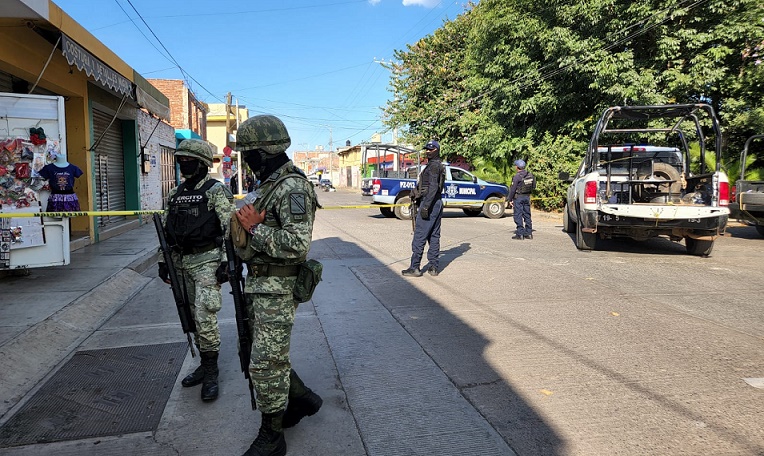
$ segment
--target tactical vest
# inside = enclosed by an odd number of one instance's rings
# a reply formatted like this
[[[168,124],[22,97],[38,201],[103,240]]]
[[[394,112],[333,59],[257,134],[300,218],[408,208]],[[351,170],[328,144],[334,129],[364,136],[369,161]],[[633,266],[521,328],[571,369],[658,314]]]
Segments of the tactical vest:
[[[307,181],[305,174],[298,168],[291,166],[285,170],[268,189],[267,193],[260,195],[253,205],[255,210],[260,213],[263,209],[267,211],[265,219],[262,223],[266,226],[277,229],[281,227],[281,221],[278,212],[272,202],[278,187],[282,182],[289,178],[297,178]],[[263,252],[262,254],[257,254],[247,263],[262,264],[266,256]],[[312,211],[315,215],[317,199],[314,192],[311,199],[312,207],[305,210]],[[268,256],[266,263],[278,265],[284,260],[269,258]],[[296,262],[301,263],[306,259],[302,258]],[[290,260],[289,263],[293,264],[295,260]]]
[[[424,182],[428,180],[425,173],[433,172],[429,165],[425,167],[416,184],[417,193],[421,199],[429,190],[428,186],[423,185]],[[445,186],[446,172],[445,164],[441,162],[438,170],[439,174],[438,179],[439,190],[435,196],[434,200],[440,199]]]
[[[169,244],[173,247],[178,247],[182,249],[206,247],[216,242],[217,238],[222,236],[221,224],[215,211],[208,208],[208,199],[206,192],[219,181],[210,178],[200,189],[185,189],[185,182],[180,184],[175,194],[168,202],[168,212],[166,224],[166,231]]]
[[[531,194],[535,187],[535,177],[529,172],[525,175],[522,180],[519,184],[517,189],[517,193],[526,195],[527,194]]]

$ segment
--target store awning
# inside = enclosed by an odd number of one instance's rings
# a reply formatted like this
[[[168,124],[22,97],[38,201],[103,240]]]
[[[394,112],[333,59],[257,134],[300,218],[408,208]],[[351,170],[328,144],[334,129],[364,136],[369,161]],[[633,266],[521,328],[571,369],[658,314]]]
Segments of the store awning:
[[[70,38],[65,34],[61,32],[62,40],[62,52],[69,65],[75,65],[80,71],[84,71],[88,77],[92,77],[102,86],[130,99],[135,99],[132,82],[108,66]]]

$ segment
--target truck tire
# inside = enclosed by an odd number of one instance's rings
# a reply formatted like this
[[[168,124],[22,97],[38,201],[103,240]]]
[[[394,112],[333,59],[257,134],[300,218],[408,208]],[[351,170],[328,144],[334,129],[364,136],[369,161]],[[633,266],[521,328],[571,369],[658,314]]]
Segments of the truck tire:
[[[394,207],[394,214],[398,219],[403,220],[410,220],[412,215],[410,208],[411,200],[409,196],[405,195],[398,199],[395,203],[397,206]]]
[[[387,218],[392,218],[396,216],[393,210],[393,208],[389,207],[380,207],[380,211],[383,216]]]
[[[574,233],[576,229],[575,223],[572,222],[569,212],[569,209],[566,202],[563,211],[563,231],[567,233]]]
[[[497,219],[501,218],[504,214],[505,210],[505,204],[501,198],[493,197],[489,197],[486,201],[483,206],[483,213],[487,218],[492,219]]]
[[[700,240],[694,239],[690,237],[685,237],[685,243],[687,252],[692,255],[703,256],[709,256],[713,248],[714,242],[712,239],[711,241],[705,240]]]
[[[652,177],[661,180],[661,179],[674,181],[675,182],[664,184],[658,186],[658,192],[663,193],[670,193],[678,196],[681,191],[680,173],[670,164],[661,162],[657,162],[652,164]],[[637,179],[646,179],[651,177],[649,167],[645,167],[641,166],[637,172]]]
[[[463,208],[463,212],[468,216],[472,217],[480,215],[482,211],[482,209],[475,209],[467,208]]]
[[[581,222],[583,219],[580,210],[577,210],[577,216],[578,222],[576,225],[576,247],[580,250],[592,250],[596,247],[597,235],[596,233],[583,232],[583,227]]]

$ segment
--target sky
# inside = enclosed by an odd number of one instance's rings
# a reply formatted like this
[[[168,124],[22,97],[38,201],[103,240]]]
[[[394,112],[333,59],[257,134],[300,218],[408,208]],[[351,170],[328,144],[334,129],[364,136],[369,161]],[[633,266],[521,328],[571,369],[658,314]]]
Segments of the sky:
[[[463,12],[467,0],[283,0],[276,2],[260,2],[244,0],[53,0],[56,4],[145,78],[184,79],[197,98],[207,103],[223,103],[229,91],[234,103],[248,107],[250,115],[273,114],[286,123],[292,142],[289,152],[322,149],[327,151],[370,140],[374,133],[382,133],[382,141],[392,141],[392,132],[383,133],[382,108],[392,96],[389,85],[390,71],[380,63],[393,59],[395,50],[404,50]]]

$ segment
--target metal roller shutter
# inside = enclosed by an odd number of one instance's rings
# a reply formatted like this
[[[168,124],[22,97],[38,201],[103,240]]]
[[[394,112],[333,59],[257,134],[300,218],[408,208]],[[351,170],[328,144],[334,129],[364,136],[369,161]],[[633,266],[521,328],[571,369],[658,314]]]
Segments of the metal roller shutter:
[[[12,78],[10,74],[0,71],[0,92],[11,92],[12,90]]]
[[[101,211],[120,211],[125,210],[125,187],[123,142],[121,121],[117,119],[108,127],[114,116],[94,109],[93,114],[93,128],[95,140],[103,136],[95,151],[95,174],[96,190],[95,194],[96,210]],[[99,226],[104,226],[125,220],[124,216],[104,216],[99,218]]]

